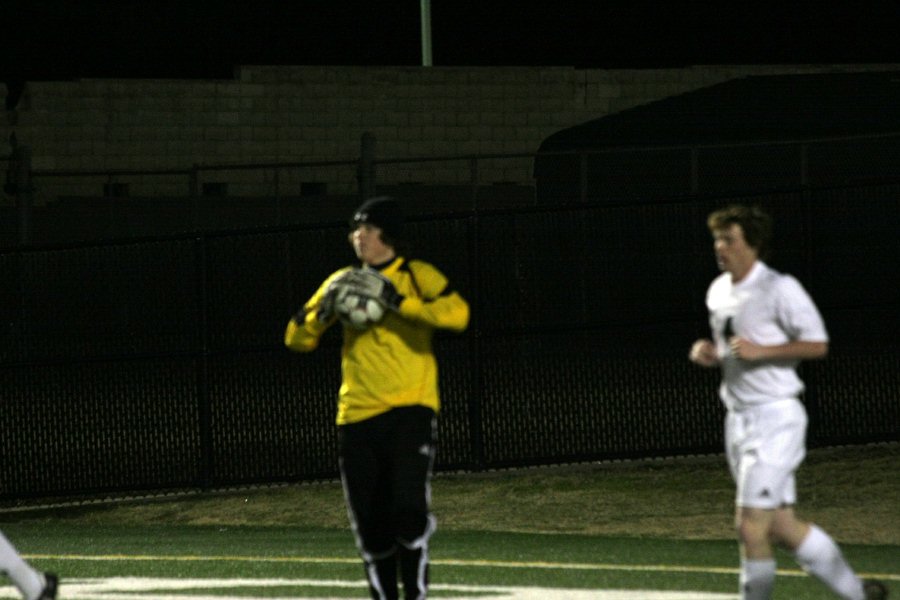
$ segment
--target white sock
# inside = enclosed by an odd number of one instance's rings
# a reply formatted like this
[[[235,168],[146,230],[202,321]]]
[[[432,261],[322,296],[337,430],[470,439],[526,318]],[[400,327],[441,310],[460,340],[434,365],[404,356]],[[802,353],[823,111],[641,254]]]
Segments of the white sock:
[[[775,581],[776,563],[774,559],[742,559],[740,574],[740,600],[770,600]]]
[[[841,598],[845,600],[865,600],[865,594],[861,581],[846,561],[837,545],[825,532],[815,525],[811,525],[810,531],[795,552],[795,558],[804,570],[817,578]]]
[[[26,600],[36,599],[43,589],[45,582],[43,574],[30,567],[22,558],[4,535],[0,532],[0,570],[7,574],[14,584],[20,591]]]

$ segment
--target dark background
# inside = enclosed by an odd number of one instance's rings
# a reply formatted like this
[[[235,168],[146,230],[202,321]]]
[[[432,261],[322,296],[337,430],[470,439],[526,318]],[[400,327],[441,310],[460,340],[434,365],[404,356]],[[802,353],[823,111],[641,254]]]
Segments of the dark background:
[[[178,489],[221,489],[234,486],[335,478],[337,466],[334,402],[340,379],[340,331],[329,330],[316,352],[297,356],[281,344],[285,322],[348,251],[343,223],[329,223],[98,242],[0,252],[0,278],[8,287],[0,302],[0,421],[13,424],[0,438],[0,503]],[[727,199],[716,195],[656,203],[589,203],[417,217],[404,229],[422,257],[438,265],[473,306],[473,320],[464,334],[436,334],[442,403],[437,469],[475,471],[502,467],[721,452],[723,410],[717,396],[718,370],[697,368],[686,359],[692,341],[709,333],[702,294],[716,273],[704,217]],[[810,417],[809,447],[898,440],[900,359],[895,337],[900,327],[900,291],[875,257],[900,257],[898,182],[732,195],[727,200],[761,204],[774,215],[777,231],[775,267],[798,276],[820,307],[833,343],[827,360],[804,363],[800,374],[809,386],[803,400]]]
[[[0,253],[0,279],[9,283],[2,302],[0,374],[0,418],[16,425],[0,441],[0,500],[306,480],[335,476],[333,402],[339,379],[336,331],[317,353],[300,358],[285,351],[280,338],[287,318],[331,268],[334,253],[346,249],[343,223],[270,228],[13,249]],[[721,451],[721,413],[714,370],[696,369],[685,357],[690,341],[707,332],[701,294],[714,274],[704,216],[727,197],[715,195],[661,202],[581,203],[421,218],[412,230],[476,307],[472,326],[462,336],[438,336],[443,401],[441,469],[467,469]],[[24,81],[77,78],[231,78],[236,64],[420,65],[419,3],[271,2],[19,2],[0,5],[0,76],[11,87]],[[652,2],[435,2],[432,8],[434,65],[555,65],[598,68],[680,67],[693,64],[899,63],[896,7],[887,3],[857,3],[851,8],[825,8],[814,2],[791,2],[776,10],[760,3]],[[900,362],[896,345],[898,289],[872,257],[897,257],[898,185],[895,181],[731,194],[726,198],[761,203],[776,214],[780,238],[792,244],[775,265],[799,276],[822,309],[835,345],[828,361],[804,365],[812,446],[896,440]]]
[[[219,1],[214,2],[129,0],[72,2],[57,0],[4,2],[0,22],[0,76],[5,80],[129,77],[152,78],[231,78],[235,64],[325,65],[421,65],[420,2],[413,0],[393,2],[362,2],[293,0]],[[607,68],[652,68],[707,64],[900,63],[900,12],[895,1],[829,3],[805,1],[775,3],[623,0],[572,2],[553,0],[466,2],[435,0],[431,6],[433,62],[435,66],[511,65]]]

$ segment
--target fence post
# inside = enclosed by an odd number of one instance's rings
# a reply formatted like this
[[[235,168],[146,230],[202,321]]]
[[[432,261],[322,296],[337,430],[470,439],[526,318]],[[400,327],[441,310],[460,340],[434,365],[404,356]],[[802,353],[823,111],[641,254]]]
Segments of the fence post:
[[[200,442],[200,461],[197,485],[203,490],[211,490],[216,466],[212,429],[212,416],[210,386],[210,371],[209,364],[210,358],[208,306],[209,302],[208,287],[208,261],[207,246],[208,238],[204,235],[198,235],[194,240],[195,272],[198,284],[196,303],[197,318],[196,327],[198,357],[196,365],[196,385],[198,417],[198,434]]]
[[[9,140],[11,151],[8,161],[6,180],[4,190],[7,194],[15,196],[18,216],[18,243],[23,246],[31,243],[32,235],[32,223],[33,189],[31,178],[31,149],[25,145],[18,144],[15,133],[11,133]]]
[[[470,389],[467,403],[470,432],[471,470],[482,471],[487,468],[485,456],[484,442],[483,405],[484,396],[482,392],[484,388],[482,361],[482,346],[479,313],[473,309],[467,333],[469,345],[470,371]],[[471,306],[478,307],[481,301],[480,264],[480,224],[481,214],[474,209],[468,220],[470,225],[467,229],[470,257],[468,266],[470,275],[468,299]]]
[[[478,161],[477,157],[472,157],[469,162],[471,193],[472,210],[477,210],[478,206],[478,192],[479,178]]]
[[[589,166],[588,161],[588,154],[585,150],[578,153],[579,161],[579,202],[583,204],[587,202],[588,198],[588,170]]]
[[[192,211],[193,225],[194,229],[202,229],[200,186],[200,166],[197,164],[193,164],[189,176],[189,190],[192,206]]]
[[[690,194],[698,194],[700,185],[699,180],[699,149],[693,146],[690,150]]]
[[[806,193],[806,187],[809,183],[809,159],[808,144],[800,144],[800,183],[804,188],[804,193]]]
[[[282,216],[282,206],[280,188],[280,169],[276,166],[273,170],[274,197],[275,203],[276,224],[281,225],[283,221]]]
[[[376,138],[371,132],[364,132],[361,137],[361,149],[357,175],[360,199],[363,200],[375,196],[376,190],[375,155]]]

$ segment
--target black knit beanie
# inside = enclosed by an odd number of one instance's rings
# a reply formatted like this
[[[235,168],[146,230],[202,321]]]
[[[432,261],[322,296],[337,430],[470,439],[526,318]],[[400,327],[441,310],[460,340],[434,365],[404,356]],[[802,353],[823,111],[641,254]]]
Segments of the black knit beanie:
[[[403,239],[403,231],[404,217],[399,204],[395,198],[388,196],[380,196],[368,199],[355,211],[350,221],[350,227],[355,228],[364,223],[380,227],[386,239],[397,242]]]

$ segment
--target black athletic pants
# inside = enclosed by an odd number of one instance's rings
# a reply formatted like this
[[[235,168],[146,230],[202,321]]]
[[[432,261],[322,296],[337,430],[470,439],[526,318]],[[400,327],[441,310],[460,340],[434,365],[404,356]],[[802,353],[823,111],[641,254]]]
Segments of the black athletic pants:
[[[372,596],[376,600],[393,600],[398,598],[397,577],[399,568],[406,600],[417,600],[426,598],[428,581],[428,541],[435,528],[435,521],[430,512],[430,487],[436,440],[436,415],[430,408],[418,406],[396,408],[367,420],[339,427],[340,467],[349,516],[359,550],[364,562]]]

